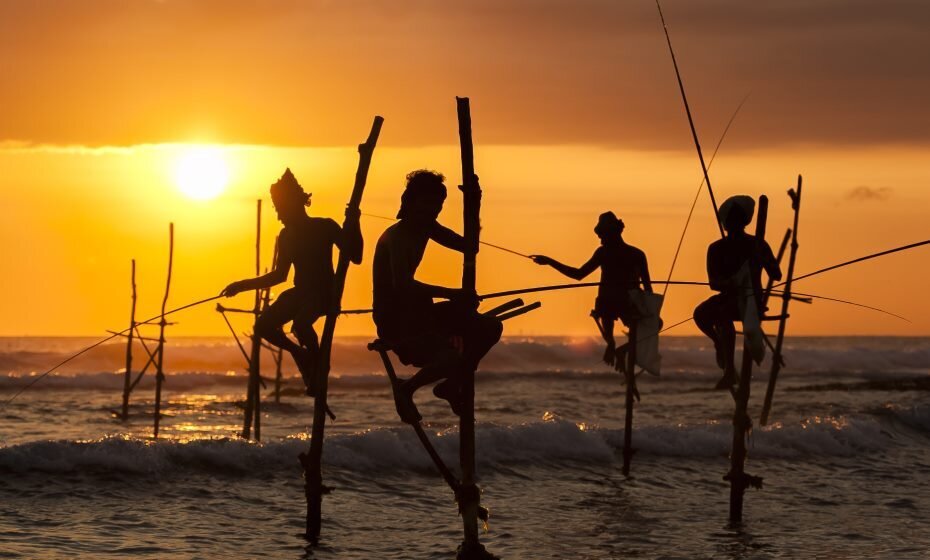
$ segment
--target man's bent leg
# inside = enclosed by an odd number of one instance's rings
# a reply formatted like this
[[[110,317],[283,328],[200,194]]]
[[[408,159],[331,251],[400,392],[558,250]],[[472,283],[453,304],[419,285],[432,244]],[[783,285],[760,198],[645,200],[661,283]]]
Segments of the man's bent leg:
[[[283,349],[293,354],[300,351],[300,346],[291,340],[283,331],[283,326],[294,319],[298,315],[299,305],[299,294],[292,288],[282,293],[258,318],[255,326],[256,332],[259,336],[273,345]]]

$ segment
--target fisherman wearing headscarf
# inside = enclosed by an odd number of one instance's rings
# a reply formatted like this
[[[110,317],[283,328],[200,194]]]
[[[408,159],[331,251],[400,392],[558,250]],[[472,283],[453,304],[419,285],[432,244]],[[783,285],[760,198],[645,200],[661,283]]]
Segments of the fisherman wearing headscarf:
[[[361,264],[363,241],[359,225],[359,213],[347,208],[345,230],[330,218],[309,217],[306,210],[310,205],[311,194],[305,192],[288,168],[282,176],[270,189],[273,204],[279,220],[284,224],[278,239],[278,255],[272,271],[259,277],[232,282],[220,294],[230,297],[244,291],[269,288],[287,280],[292,264],[295,271],[293,288],[284,291],[259,317],[255,326],[257,334],[272,344],[289,352],[293,357],[305,383],[307,394],[314,397],[318,385],[316,361],[319,344],[313,323],[331,310],[334,278],[332,259],[334,245],[348,253],[352,263]],[[294,342],[283,332],[283,325],[292,321],[292,331],[300,344]]]
[[[738,195],[729,198],[719,208],[718,217],[726,232],[726,236],[712,243],[707,250],[707,272],[711,289],[719,292],[699,305],[694,312],[695,324],[714,342],[717,364],[725,373],[717,385],[718,389],[730,388],[736,383],[737,375],[734,365],[735,341],[734,321],[744,321],[747,303],[755,305],[759,315],[765,310],[761,308],[761,273],[763,268],[771,279],[778,280],[783,276],[771,248],[765,240],[746,233],[745,229],[751,221],[755,210],[755,201],[750,196]]]
[[[550,266],[564,275],[576,280],[581,280],[597,269],[602,270],[593,314],[602,327],[605,340],[608,345],[604,355],[604,362],[623,368],[623,355],[618,355],[613,334],[615,321],[619,319],[630,328],[644,315],[645,310],[641,309],[631,297],[631,290],[638,290],[641,286],[648,294],[653,292],[645,253],[624,241],[622,235],[626,225],[612,212],[608,211],[600,215],[594,230],[602,245],[596,249],[590,259],[579,268],[571,267],[544,255],[530,255],[537,264]]]

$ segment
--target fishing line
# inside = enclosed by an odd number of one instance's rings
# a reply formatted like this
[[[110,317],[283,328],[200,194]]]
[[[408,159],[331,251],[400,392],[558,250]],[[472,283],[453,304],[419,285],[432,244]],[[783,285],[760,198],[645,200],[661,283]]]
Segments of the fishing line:
[[[85,348],[65,359],[53,367],[41,374],[35,377],[12,396],[12,397],[0,404],[0,408],[7,406],[21,394],[30,388],[42,379],[57,369],[89,351],[113,339],[123,335],[130,331],[134,327],[129,327],[97,342]],[[195,306],[215,300],[224,296],[218,295],[185,305],[155,316],[147,320],[135,323],[136,325],[149,324],[164,317]]]
[[[533,259],[530,255],[523,253],[498,245],[484,241],[479,241],[479,243],[505,252],[531,260]],[[360,214],[363,216],[371,217],[388,221],[396,222],[398,219],[385,216],[363,212]]]
[[[698,200],[703,189],[705,179],[702,178],[694,197],[684,227],[677,245],[667,280],[670,282],[691,220]],[[742,107],[749,98],[751,91],[741,101],[736,108],[725,127],[723,132],[715,147],[714,151],[708,165],[708,173],[712,166],[719,150],[731,126]],[[666,297],[669,286],[667,283],[664,289],[662,295]]]
[[[929,244],[930,240],[926,240],[875,253],[824,268],[793,278],[794,282],[826,272],[864,261],[890,254]],[[785,282],[777,284],[777,286],[783,286]]]

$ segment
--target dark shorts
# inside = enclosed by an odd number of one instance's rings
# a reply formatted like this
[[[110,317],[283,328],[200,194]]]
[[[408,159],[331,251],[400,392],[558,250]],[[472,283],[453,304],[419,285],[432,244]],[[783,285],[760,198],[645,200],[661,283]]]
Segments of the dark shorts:
[[[465,308],[454,302],[440,302],[430,306],[429,310],[418,317],[406,317],[402,325],[395,328],[379,328],[379,336],[389,344],[402,363],[420,368],[457,352],[450,339],[455,336],[463,336],[465,348],[465,360],[477,362],[499,339],[501,332],[501,324],[499,320],[481,315],[472,309]]]
[[[595,301],[594,314],[597,318],[614,321],[618,319],[622,321],[624,325],[631,326],[634,322],[640,318],[640,313],[631,300],[626,294],[617,294],[615,295],[599,295]]]

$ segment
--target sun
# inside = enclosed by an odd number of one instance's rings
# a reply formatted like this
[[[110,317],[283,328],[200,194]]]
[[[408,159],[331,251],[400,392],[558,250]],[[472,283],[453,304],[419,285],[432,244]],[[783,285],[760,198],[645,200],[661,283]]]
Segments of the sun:
[[[190,198],[197,200],[207,200],[214,199],[223,192],[229,182],[229,168],[222,149],[213,147],[194,147],[184,149],[176,160],[174,173],[175,181],[180,191]]]

